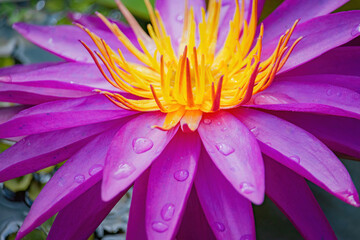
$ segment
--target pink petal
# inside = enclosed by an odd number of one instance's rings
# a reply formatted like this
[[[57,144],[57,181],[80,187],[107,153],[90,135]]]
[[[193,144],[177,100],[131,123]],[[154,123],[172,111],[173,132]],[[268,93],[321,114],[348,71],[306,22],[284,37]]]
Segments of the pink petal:
[[[284,66],[279,72],[285,72],[311,60],[332,49],[341,45],[357,37],[360,33],[359,29],[360,15],[360,11],[347,11],[318,17],[301,24],[297,27],[292,35],[289,45],[291,45],[294,41],[300,37],[304,37],[297,45]],[[264,45],[264,50],[262,56],[265,60],[273,51],[278,42],[278,39],[277,39]]]
[[[256,105],[249,105],[253,107],[272,110],[307,112],[311,112],[332,115],[360,118],[360,94],[349,89],[328,84],[294,81],[279,81],[274,83],[267,89],[255,95],[251,101]]]
[[[101,123],[78,127],[46,133],[43,133],[29,136],[23,139],[10,148],[3,152],[0,156],[0,182],[1,182],[33,172],[53,165],[63,161],[72,156],[77,151],[90,141],[92,137],[107,130],[107,129],[115,127],[122,122],[117,121],[113,121],[111,122]]]
[[[360,62],[360,46],[353,46],[351,47],[340,47],[333,49],[314,59],[309,62],[302,65],[290,71],[285,73],[284,75],[294,76],[298,75],[321,74],[332,74],[349,75],[360,76],[360,68],[358,68],[358,62]]]
[[[259,142],[262,152],[323,188],[337,197],[346,202],[355,206],[360,205],[358,194],[349,174],[344,166],[338,158],[321,142],[311,134],[292,124],[274,116],[263,112],[246,109],[239,109],[233,112],[255,135]]]
[[[109,101],[105,96],[98,95],[74,99],[62,100],[46,103],[29,108],[22,111],[7,122],[0,125],[0,137],[2,138],[27,135],[58,130],[72,127],[85,125],[100,122],[121,118],[135,114],[136,112],[124,110]]]
[[[50,62],[52,63],[38,63],[27,65],[16,65],[8,67],[0,68],[0,82],[4,82],[9,81],[7,77],[3,77],[3,75],[7,75],[21,73],[29,72],[35,70],[36,70],[47,67],[54,66],[55,66],[62,63],[56,63]]]
[[[205,115],[198,129],[199,134],[206,149],[215,164],[232,185],[238,191],[244,196],[256,204],[261,204],[264,197],[264,172],[261,153],[257,142],[255,138],[246,127],[240,121],[230,114],[221,110],[219,113]]]
[[[201,158],[199,162],[198,172],[195,180],[195,184],[199,199],[209,223],[217,239],[241,239],[247,237],[246,239],[255,239],[255,227],[254,218],[250,201],[241,196],[225,178],[212,162],[206,152],[202,150]]]
[[[181,221],[181,217],[185,209],[185,205],[191,189],[194,178],[201,147],[201,141],[196,133],[190,134],[178,133],[166,148],[162,154],[157,158],[151,166],[148,187],[146,205],[146,226],[149,239],[173,239],[177,231]]]
[[[141,239],[145,240],[149,238],[147,238],[145,223],[146,199],[147,190],[148,184],[149,172],[149,168],[141,175],[136,179],[134,184],[131,202],[129,217],[126,234],[126,240],[136,240]]]
[[[130,121],[119,130],[113,140],[106,158],[106,162],[104,170],[104,174],[102,192],[102,196],[103,200],[108,201],[132,184],[135,179],[144,171],[149,167],[153,160],[157,158],[177,131],[177,127],[168,131],[164,131],[152,127],[156,125],[162,126],[165,118],[165,114],[155,113],[146,113]]]
[[[330,13],[350,0],[326,0],[318,1],[296,0],[285,0],[282,4],[267,17],[263,22],[265,30],[264,33],[263,42],[267,42],[272,40],[283,34],[286,30],[290,28],[297,19],[300,19],[302,23],[319,16],[325,15]]]
[[[330,225],[316,200],[307,184],[305,180],[293,172],[269,158],[264,156],[265,169],[266,173],[266,194],[287,216],[305,239],[311,240],[324,239],[337,239]]]
[[[64,25],[62,26],[40,26],[23,23],[16,23],[12,27],[27,39],[42,48],[66,60],[80,62],[93,63],[93,60],[87,51],[78,40],[84,41],[89,46],[91,50],[97,50],[96,46],[86,32],[75,26]],[[135,60],[135,57],[127,51],[123,45],[117,39],[112,33],[96,29],[95,33],[100,37],[104,39],[109,46],[115,50],[119,47],[127,60]]]
[[[21,111],[27,108],[26,106],[15,106],[11,107],[1,107],[0,110],[0,124],[1,124],[7,121],[17,114]]]
[[[328,147],[337,152],[343,153],[360,159],[360,138],[357,136],[360,136],[360,124],[359,120],[355,119],[334,116],[314,115],[316,114],[300,113],[280,112],[275,114],[276,115],[290,122],[295,124],[305,130],[310,132],[328,146]]]
[[[42,190],[34,202],[17,236],[22,237],[24,236],[44,222],[49,218],[65,207],[82,194],[92,187],[102,179],[102,171],[105,161],[106,154],[112,139],[116,132],[117,127],[98,136],[91,141],[67,161],[54,175]]]
[[[88,239],[102,221],[121,198],[127,191],[127,189],[118,194],[114,199],[108,202],[101,201],[101,183],[99,182],[94,186],[74,201],[61,211],[59,213],[56,217],[47,239],[50,240],[79,239]]]
[[[204,239],[209,240],[215,240],[216,238],[209,225],[203,211],[196,192],[195,188],[193,187],[190,194],[185,211],[181,225],[178,233],[176,239],[181,240],[200,240]]]

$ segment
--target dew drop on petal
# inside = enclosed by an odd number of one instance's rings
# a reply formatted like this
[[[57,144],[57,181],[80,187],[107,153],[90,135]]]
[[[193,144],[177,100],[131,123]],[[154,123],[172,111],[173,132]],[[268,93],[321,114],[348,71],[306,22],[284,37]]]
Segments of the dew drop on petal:
[[[74,181],[77,183],[83,183],[85,180],[85,176],[81,174],[77,174],[79,175],[74,176]]]
[[[297,163],[300,163],[300,157],[295,155],[291,156],[289,158]]]
[[[265,142],[266,145],[271,146],[273,145],[269,142]]]
[[[53,38],[49,38],[48,40],[48,44],[51,45],[53,44]]]
[[[254,186],[250,183],[244,182],[240,184],[240,189],[241,193],[248,194],[250,194],[254,192],[255,190]]]
[[[224,224],[223,224],[219,222],[215,222],[215,224],[214,222],[216,230],[220,232],[224,232],[225,231],[225,227]]]
[[[174,177],[176,180],[181,182],[186,180],[189,176],[189,172],[186,170],[178,170],[180,171],[176,171],[174,174]]]
[[[148,151],[153,147],[153,143],[150,139],[146,138],[135,138],[132,143],[133,149],[135,153],[140,154]]]
[[[223,132],[227,131],[227,129],[229,129],[225,127],[220,130]]]
[[[220,126],[221,124],[220,120],[219,122],[218,120],[217,125]]]
[[[90,168],[88,172],[90,176],[92,176],[99,172],[103,169],[103,166],[100,164],[96,164],[91,167]]]
[[[203,122],[204,124],[209,125],[213,122],[212,121],[211,119],[204,119]]]
[[[251,128],[250,130],[253,134],[256,138],[259,134],[259,129],[256,127]]]
[[[176,18],[177,21],[179,22],[183,22],[184,20],[184,16],[181,14],[179,14]]]
[[[115,172],[113,173],[113,177],[117,179],[122,179],[127,177],[131,175],[135,170],[136,169],[132,166],[126,163],[120,163],[117,168]]]
[[[175,205],[170,203],[166,203],[168,204],[165,204],[161,210],[161,216],[163,220],[167,221],[171,220],[174,215],[175,209]]]
[[[332,89],[328,89],[326,92],[326,95],[331,96],[333,95],[333,90]]]
[[[235,151],[234,148],[233,148],[230,146],[224,143],[219,143],[221,144],[217,144],[215,145],[218,151],[225,156],[227,156],[234,152]]]
[[[357,25],[352,29],[351,34],[352,36],[356,36],[360,35],[360,24]]]
[[[252,235],[248,234],[241,236],[240,240],[251,240],[252,239]]]
[[[165,223],[158,221],[154,222],[152,224],[152,229],[157,232],[161,233],[166,231],[167,229],[168,231],[168,225]]]

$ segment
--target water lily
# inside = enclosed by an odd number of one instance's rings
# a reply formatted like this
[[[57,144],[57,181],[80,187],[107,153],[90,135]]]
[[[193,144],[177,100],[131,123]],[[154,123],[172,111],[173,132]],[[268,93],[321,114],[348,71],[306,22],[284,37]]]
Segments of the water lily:
[[[67,160],[46,185],[34,203],[17,236],[21,238],[52,216],[58,213],[48,239],[87,239],[123,195],[134,185],[127,235],[127,239],[256,239],[252,204],[262,204],[265,193],[287,215],[305,239],[337,239],[305,180],[311,181],[345,202],[358,207],[360,203],[358,194],[346,169],[333,151],[356,158],[360,157],[359,127],[360,111],[360,75],[352,59],[359,57],[359,47],[340,46],[360,35],[360,11],[353,11],[330,14],[347,0],[305,1],[286,0],[260,24],[258,20],[264,1],[210,0],[207,8],[203,0],[181,1],[157,0],[155,8],[146,0],[151,22],[147,28],[149,35],[142,29],[120,1],[116,2],[130,26],[107,19],[99,13],[97,17],[75,14],[71,16],[78,26],[39,26],[23,23],[14,24],[14,28],[30,41],[64,59],[63,62],[10,67],[0,70],[0,100],[17,103],[21,105],[1,109],[0,137],[15,140],[16,144],[0,155],[0,181],[11,179]]]

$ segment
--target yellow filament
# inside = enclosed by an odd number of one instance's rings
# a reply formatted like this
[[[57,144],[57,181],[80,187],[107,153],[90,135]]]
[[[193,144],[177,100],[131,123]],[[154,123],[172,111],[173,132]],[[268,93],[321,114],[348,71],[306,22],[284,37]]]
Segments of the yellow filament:
[[[209,0],[208,12],[202,9],[202,20],[198,25],[195,20],[194,8],[188,8],[188,0],[185,1],[183,32],[178,49],[174,49],[172,40],[167,33],[162,19],[158,11],[154,9],[148,0],[144,0],[149,12],[151,23],[148,27],[149,36],[144,32],[134,18],[119,0],[115,0],[137,36],[140,48],[136,47],[116,25],[108,20],[103,15],[97,14],[128,51],[138,59],[140,63],[128,62],[120,49],[114,51],[105,41],[87,29],[80,25],[83,30],[87,32],[98,48],[98,52],[93,53],[86,44],[82,42],[91,55],[105,79],[116,88],[138,97],[138,99],[129,99],[118,93],[99,91],[115,104],[122,108],[145,112],[156,111],[167,113],[163,126],[154,126],[167,131],[180,123],[192,131],[196,130],[201,119],[203,113],[215,112],[224,109],[234,108],[247,103],[253,95],[269,87],[278,71],[283,67],[294,48],[301,39],[297,39],[292,45],[288,46],[292,34],[298,21],[281,36],[271,56],[260,62],[262,51],[262,40],[264,32],[264,26],[260,25],[257,38],[255,38],[258,24],[257,19],[257,0],[253,0],[251,16],[248,23],[245,19],[244,11],[245,5],[244,0],[240,3],[235,0],[235,13],[229,24],[229,31],[222,46],[219,46],[218,37],[221,6],[221,0]]]

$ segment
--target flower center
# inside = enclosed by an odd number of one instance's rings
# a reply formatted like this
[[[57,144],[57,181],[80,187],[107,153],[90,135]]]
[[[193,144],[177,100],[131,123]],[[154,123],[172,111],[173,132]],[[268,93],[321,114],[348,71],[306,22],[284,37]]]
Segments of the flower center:
[[[185,2],[184,21],[182,39],[175,45],[166,31],[161,17],[158,11],[153,9],[149,1],[145,0],[149,13],[151,22],[148,26],[149,36],[143,31],[134,18],[122,4],[117,0],[117,4],[129,23],[137,37],[141,49],[137,48],[116,25],[100,14],[98,15],[121,42],[141,63],[128,62],[120,50],[115,51],[108,46],[105,41],[87,29],[81,26],[90,36],[97,46],[100,52],[93,52],[83,43],[91,55],[106,80],[117,88],[139,98],[127,98],[119,93],[113,93],[105,91],[98,91],[121,108],[145,112],[152,111],[160,111],[167,114],[164,124],[160,128],[168,131],[180,122],[182,127],[195,131],[201,119],[203,113],[210,113],[225,109],[235,108],[247,103],[251,99],[252,95],[264,90],[270,85],[278,71],[282,68],[299,39],[288,49],[287,45],[298,21],[280,37],[277,46],[271,56],[264,61],[260,61],[262,47],[263,25],[261,25],[256,40],[257,26],[257,0],[253,1],[249,24],[244,15],[244,0],[240,6],[237,0],[235,12],[233,18],[229,24],[229,31],[223,45],[219,47],[218,40],[219,23],[221,6],[221,0],[210,0],[207,13],[202,8],[202,21],[197,25],[194,15],[194,10]],[[179,45],[177,53],[174,46]],[[101,61],[96,58],[95,53]],[[108,70],[106,74],[104,68]]]

